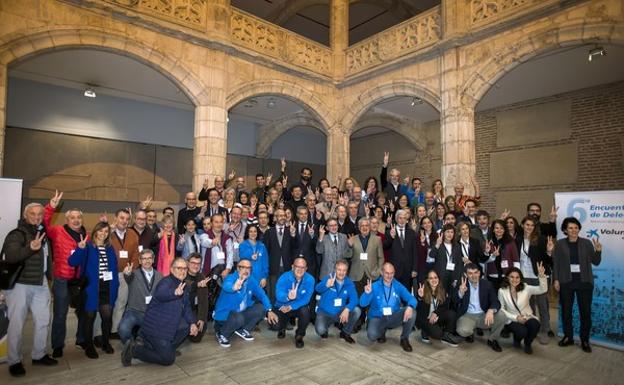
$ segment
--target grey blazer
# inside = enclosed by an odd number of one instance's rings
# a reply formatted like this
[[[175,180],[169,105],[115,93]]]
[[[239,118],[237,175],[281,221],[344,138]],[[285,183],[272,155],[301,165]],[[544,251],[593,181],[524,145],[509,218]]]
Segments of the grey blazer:
[[[341,259],[348,259],[352,257],[353,249],[348,244],[346,235],[341,233],[335,234],[338,236],[337,245],[334,245],[332,241],[332,237],[330,233],[326,233],[324,236],[322,241],[317,241],[316,246],[316,252],[321,255],[320,273],[319,277],[324,277],[334,270],[334,266],[337,261]]]
[[[354,237],[353,254],[349,275],[349,278],[354,282],[361,281],[364,275],[372,280],[376,279],[380,276],[381,268],[384,262],[383,246],[380,237],[371,233],[368,242],[366,250],[367,256],[366,260],[360,260],[360,254],[364,252],[362,244],[359,236]]]
[[[593,284],[592,264],[598,266],[601,261],[601,253],[595,250],[592,243],[589,239],[579,237],[578,242],[579,260],[581,281]],[[557,280],[561,283],[566,283],[572,280],[570,261],[570,251],[566,238],[557,241],[555,247],[553,257],[553,280]]]

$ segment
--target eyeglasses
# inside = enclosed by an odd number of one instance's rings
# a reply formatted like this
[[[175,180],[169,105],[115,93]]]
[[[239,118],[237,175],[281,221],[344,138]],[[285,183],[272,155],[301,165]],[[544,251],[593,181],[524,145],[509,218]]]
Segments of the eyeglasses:
[[[300,266],[295,265],[294,268],[297,269],[307,269],[307,266],[303,266],[299,265]]]
[[[188,269],[187,267],[175,266],[171,267],[174,269],[176,269],[182,271],[187,271]]]

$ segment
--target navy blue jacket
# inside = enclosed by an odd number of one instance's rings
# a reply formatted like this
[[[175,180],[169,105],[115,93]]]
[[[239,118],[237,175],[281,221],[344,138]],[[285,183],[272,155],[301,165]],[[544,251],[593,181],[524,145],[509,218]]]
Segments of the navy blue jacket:
[[[185,286],[184,294],[180,296],[175,296],[175,290],[182,282],[176,278],[172,273],[159,282],[156,288],[151,301],[146,310],[141,331],[144,335],[162,340],[173,341],[175,335],[183,318],[189,326],[198,321],[192,310],[189,298],[189,287]]]
[[[501,307],[498,297],[497,292],[492,283],[485,279],[480,279],[478,287],[480,305],[483,311],[486,312],[490,309],[493,309],[499,311]],[[467,282],[468,289],[461,299],[459,296],[459,290],[457,293],[459,300],[457,315],[459,317],[467,313],[470,301],[470,282]]]

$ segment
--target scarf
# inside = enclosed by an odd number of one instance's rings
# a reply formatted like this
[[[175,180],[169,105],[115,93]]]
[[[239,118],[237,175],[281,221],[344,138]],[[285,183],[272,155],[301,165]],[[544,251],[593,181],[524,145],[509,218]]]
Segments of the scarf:
[[[86,229],[82,225],[79,232],[74,231],[69,225],[65,224],[63,226],[65,230],[76,243],[79,243],[81,239],[81,236],[86,239]]]

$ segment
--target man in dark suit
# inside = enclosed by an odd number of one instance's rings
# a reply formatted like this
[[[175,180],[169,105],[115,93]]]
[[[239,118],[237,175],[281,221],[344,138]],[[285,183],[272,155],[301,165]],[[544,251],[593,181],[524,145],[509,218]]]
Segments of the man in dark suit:
[[[507,318],[500,311],[501,305],[498,299],[497,292],[493,285],[487,280],[480,280],[480,269],[474,263],[469,263],[465,267],[467,278],[462,276],[460,285],[457,291],[458,305],[457,317],[459,317],[457,323],[457,333],[470,343],[474,341],[473,333],[475,328],[486,329],[490,329],[490,334],[487,343],[494,351],[501,353],[502,349],[497,341],[504,326]]]
[[[308,210],[305,206],[300,206],[296,212],[297,220],[295,223],[296,230],[297,246],[293,255],[293,257],[302,257],[306,259],[308,268],[307,272],[313,276],[315,280],[318,280],[318,268],[316,248],[316,229],[309,219]]]
[[[417,255],[416,240],[416,235],[414,231],[407,226],[407,213],[403,210],[398,210],[395,219],[397,224],[386,231],[386,235],[384,243],[384,249],[390,250],[389,262],[393,264],[395,268],[395,278],[406,287],[408,291],[411,291],[413,278],[416,278]]]
[[[269,254],[269,295],[272,302],[275,302],[275,290],[277,281],[279,277],[284,271],[288,271],[293,263],[293,252],[297,250],[298,242],[296,235],[296,228],[291,228],[290,224],[286,222],[285,210],[279,209],[274,213],[275,222],[275,226],[271,228],[265,233],[263,238]]]
[[[356,234],[357,230],[355,225],[348,218],[347,214],[347,210],[345,206],[339,205],[336,210],[337,216],[338,228],[338,232],[344,234],[348,236]]]
[[[389,203],[391,201],[396,203],[400,195],[407,192],[407,187],[400,184],[400,171],[395,168],[391,169],[388,177],[388,173],[387,169],[389,158],[389,152],[384,152],[384,160],[380,175],[381,190],[386,194],[386,197]]]

